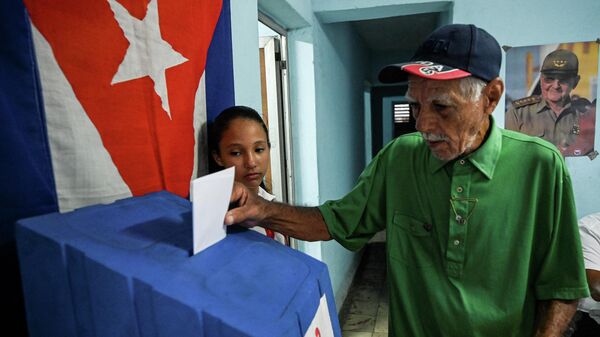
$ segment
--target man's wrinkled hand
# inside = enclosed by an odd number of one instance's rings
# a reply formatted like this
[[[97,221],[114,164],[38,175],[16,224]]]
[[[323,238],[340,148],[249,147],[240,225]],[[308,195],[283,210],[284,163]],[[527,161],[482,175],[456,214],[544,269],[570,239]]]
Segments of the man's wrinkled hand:
[[[233,188],[230,200],[230,204],[235,206],[227,212],[224,221],[226,225],[239,224],[248,227],[255,227],[264,217],[262,210],[266,201],[260,197],[255,193],[251,192],[246,186],[238,182],[234,182]]]

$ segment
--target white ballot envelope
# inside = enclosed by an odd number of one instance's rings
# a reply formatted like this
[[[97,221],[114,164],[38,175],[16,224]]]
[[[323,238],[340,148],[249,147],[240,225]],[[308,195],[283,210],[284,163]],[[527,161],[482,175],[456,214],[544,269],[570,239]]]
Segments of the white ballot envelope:
[[[228,208],[231,195],[235,171],[235,166],[230,168],[192,180],[192,192],[193,232],[193,255],[218,242],[226,237],[226,227],[224,224],[224,218]]]

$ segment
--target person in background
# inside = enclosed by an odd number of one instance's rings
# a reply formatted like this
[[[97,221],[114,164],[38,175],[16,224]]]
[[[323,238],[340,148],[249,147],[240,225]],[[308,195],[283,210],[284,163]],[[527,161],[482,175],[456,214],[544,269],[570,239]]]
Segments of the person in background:
[[[579,319],[576,322],[575,331],[572,337],[596,337],[600,336],[600,212],[583,217],[579,221],[579,227],[587,279],[591,296],[580,301],[578,308]]]
[[[263,180],[270,164],[270,142],[267,127],[257,111],[249,107],[243,106],[233,106],[222,111],[215,119],[210,129],[211,139],[211,154],[216,164],[223,168],[235,167],[235,181],[239,182],[248,188],[248,190],[266,200],[271,201],[276,197],[265,190]],[[252,229],[268,236],[283,244],[287,244],[287,238],[282,234],[269,229],[254,227]]]
[[[570,95],[580,81],[578,57],[572,52],[561,48],[552,52],[545,57],[541,69],[540,83],[541,95],[534,95],[514,101],[505,116],[505,125],[507,129],[519,131],[532,136],[537,136],[554,144],[564,156],[585,155],[592,151],[594,138],[586,133],[586,139],[580,139],[583,137],[582,128],[587,124],[583,121],[596,117],[592,113],[592,103],[587,99]]]
[[[561,336],[576,311],[577,299],[589,296],[584,269],[571,181],[562,156],[553,145],[543,140],[497,127],[492,114],[503,94],[504,84],[499,75],[502,53],[499,43],[484,30],[473,25],[453,24],[436,29],[419,47],[410,62],[387,66],[379,74],[380,81],[387,83],[408,81],[407,97],[419,132],[399,136],[384,147],[362,173],[352,191],[339,200],[328,201],[318,207],[300,207],[265,201],[241,184],[234,184],[231,201],[238,202],[238,207],[227,211],[225,224],[261,225],[303,240],[335,240],[348,249],[359,250],[379,231],[386,230],[390,336],[502,337]]]

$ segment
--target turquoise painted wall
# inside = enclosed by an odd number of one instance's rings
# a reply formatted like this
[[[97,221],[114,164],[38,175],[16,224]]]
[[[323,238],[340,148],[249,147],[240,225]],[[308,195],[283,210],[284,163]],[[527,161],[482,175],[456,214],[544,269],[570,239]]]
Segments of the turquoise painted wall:
[[[348,23],[323,24],[315,22],[313,31],[315,38],[315,68],[317,151],[320,203],[333,199],[338,199],[343,196],[353,187],[364,167],[365,142],[363,103],[364,79],[368,76],[369,60],[366,47]],[[352,280],[348,275],[353,275],[359,261],[358,257],[333,240],[322,244],[322,256],[329,268],[338,306],[341,305]]]
[[[258,13],[256,1],[236,0],[230,0],[231,13],[232,43],[235,103],[236,105],[245,105],[261,111],[260,80],[260,72],[258,42],[258,28],[257,21]]]
[[[288,30],[291,104],[292,114],[296,203],[303,205],[316,205],[326,200],[340,197],[351,189],[364,164],[364,124],[363,99],[366,79],[373,82],[380,64],[388,61],[389,55],[366,55],[361,40],[356,38],[348,24],[334,22],[445,10],[442,22],[473,23],[487,30],[498,39],[501,45],[516,46],[595,40],[600,37],[600,0],[579,0],[568,2],[561,0],[506,0],[495,2],[472,0],[439,1],[349,0],[231,0],[236,103],[260,108],[260,89],[258,67],[256,14],[258,8]],[[356,268],[358,256],[347,251],[334,242],[320,243],[300,243],[300,249],[320,259],[328,264],[339,310],[345,296],[345,292]],[[587,158],[566,158],[573,180],[579,217],[600,210],[600,158],[591,161]],[[493,115],[500,125],[504,126],[504,106],[502,102]],[[600,118],[597,118],[596,147],[600,148]]]

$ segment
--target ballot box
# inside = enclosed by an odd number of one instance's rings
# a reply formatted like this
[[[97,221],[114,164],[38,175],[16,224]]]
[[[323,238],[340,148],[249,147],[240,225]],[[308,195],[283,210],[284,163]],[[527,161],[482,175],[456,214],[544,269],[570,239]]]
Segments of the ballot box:
[[[98,336],[180,337],[185,336],[254,336],[258,337],[299,336],[341,336],[328,270],[323,263],[255,232],[232,225],[226,238],[196,255],[192,255],[192,218],[190,202],[167,192],[159,192],[144,196],[125,199],[108,205],[96,205],[61,214],[55,213],[22,220],[17,223],[16,236],[30,336]]]

